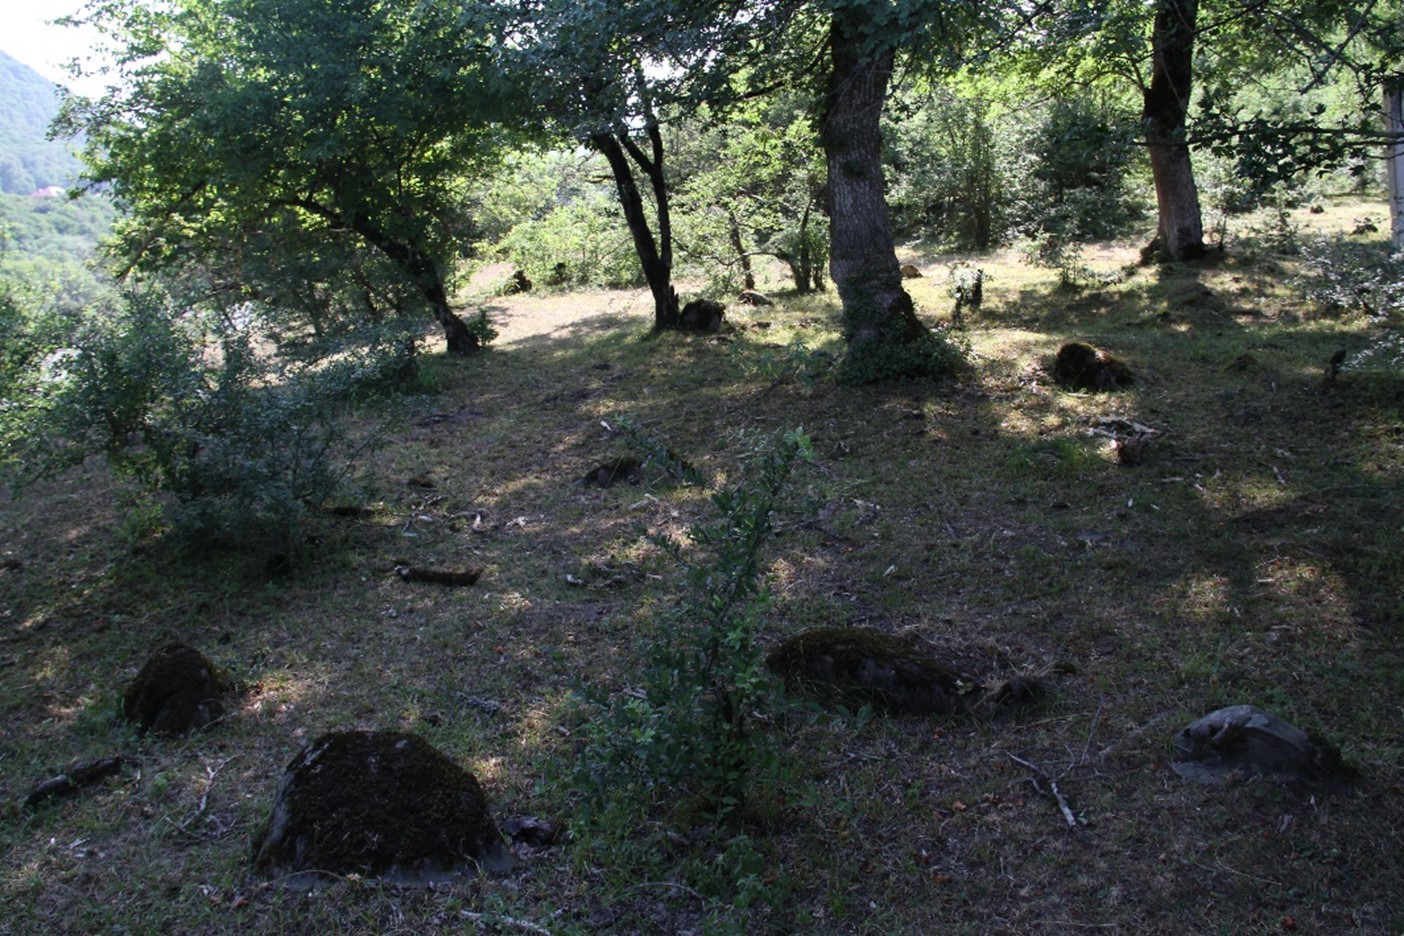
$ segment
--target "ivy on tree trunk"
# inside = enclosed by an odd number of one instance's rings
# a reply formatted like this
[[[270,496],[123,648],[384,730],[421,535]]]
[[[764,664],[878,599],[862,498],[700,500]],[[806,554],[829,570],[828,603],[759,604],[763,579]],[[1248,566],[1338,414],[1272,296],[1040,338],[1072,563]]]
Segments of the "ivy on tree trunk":
[[[1158,251],[1163,259],[1176,261],[1196,259],[1204,254],[1202,218],[1185,130],[1192,78],[1192,64],[1198,0],[1158,0],[1152,36],[1152,81],[1144,92],[1143,119],[1158,207]]]

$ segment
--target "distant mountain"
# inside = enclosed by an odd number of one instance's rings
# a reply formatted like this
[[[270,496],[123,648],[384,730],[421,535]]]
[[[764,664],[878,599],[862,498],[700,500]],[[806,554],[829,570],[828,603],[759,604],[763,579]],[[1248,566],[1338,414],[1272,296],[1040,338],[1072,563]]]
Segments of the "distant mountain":
[[[58,86],[4,52],[0,50],[0,193],[28,195],[49,185],[68,186],[76,179],[81,165],[70,153],[72,146],[69,141],[47,141],[46,134],[50,123],[59,110],[60,99]]]

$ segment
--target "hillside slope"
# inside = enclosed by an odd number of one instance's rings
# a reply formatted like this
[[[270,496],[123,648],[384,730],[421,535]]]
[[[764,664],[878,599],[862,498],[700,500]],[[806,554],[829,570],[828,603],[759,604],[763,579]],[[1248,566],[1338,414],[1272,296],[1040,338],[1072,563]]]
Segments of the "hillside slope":
[[[59,88],[28,66],[0,50],[0,192],[25,195],[50,185],[66,186],[76,177],[80,163],[71,153],[71,145],[66,141],[49,141],[46,136],[49,125],[59,109]]]

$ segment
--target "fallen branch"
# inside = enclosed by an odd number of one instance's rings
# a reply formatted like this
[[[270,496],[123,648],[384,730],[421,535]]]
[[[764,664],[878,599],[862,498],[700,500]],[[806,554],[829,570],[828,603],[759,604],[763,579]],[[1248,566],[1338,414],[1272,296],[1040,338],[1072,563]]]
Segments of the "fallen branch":
[[[1011,753],[1007,752],[1007,756],[1012,760],[1032,771],[1036,775],[1028,779],[1039,793],[1051,796],[1056,803],[1062,816],[1070,829],[1077,828],[1078,822],[1067,801],[1058,788],[1056,780],[1049,776],[1044,769]],[[1048,790],[1044,790],[1040,780],[1047,784]]]
[[[34,808],[53,798],[61,798],[75,795],[84,788],[94,785],[108,777],[120,772],[126,761],[121,755],[113,757],[86,761],[77,761],[70,765],[65,772],[40,783],[29,793],[24,802],[25,807]]]
[[[502,915],[481,913],[464,910],[459,913],[464,919],[474,923],[514,927],[529,932],[551,936],[551,931],[532,922]]]

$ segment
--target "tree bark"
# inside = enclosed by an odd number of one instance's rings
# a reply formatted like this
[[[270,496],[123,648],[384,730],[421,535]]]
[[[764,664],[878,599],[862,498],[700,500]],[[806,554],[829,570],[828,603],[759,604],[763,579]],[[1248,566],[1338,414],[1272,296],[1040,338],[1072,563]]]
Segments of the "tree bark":
[[[847,7],[832,13],[830,40],[832,67],[820,138],[827,160],[830,225],[830,274],[841,299],[850,362],[872,354],[879,358],[930,333],[915,315],[912,300],[903,287],[885,195],[881,160],[879,122],[895,60],[896,45],[873,28],[869,14],[860,7]]]
[[[478,337],[450,307],[443,275],[435,260],[422,249],[393,236],[363,215],[353,215],[349,218],[313,200],[286,200],[279,203],[299,207],[339,224],[346,224],[368,244],[382,253],[408,277],[430,306],[433,316],[445,331],[446,350],[451,354],[467,354],[479,350],[481,345]]]
[[[737,256],[743,275],[743,288],[747,290],[755,290],[756,284],[753,267],[749,254],[746,250],[742,239],[739,221],[734,210],[728,209],[727,213],[729,241]]]
[[[1205,253],[1201,211],[1185,132],[1192,78],[1192,64],[1198,0],[1158,0],[1152,35],[1152,81],[1144,93],[1143,121],[1158,205],[1158,248],[1162,259],[1175,261],[1196,259]]]
[[[655,331],[679,325],[679,300],[671,281],[672,253],[670,210],[663,169],[663,148],[660,130],[656,123],[649,123],[647,130],[652,155],[643,152],[626,132],[592,134],[589,143],[605,156],[610,165],[621,206],[655,304]],[[631,161],[641,169],[650,184],[653,195],[658,234],[656,240],[649,224],[643,200],[635,179]]]
[[[1397,135],[1387,145],[1386,172],[1390,206],[1391,242],[1396,249],[1404,249],[1404,75],[1400,75],[1384,89],[1385,132]]]

